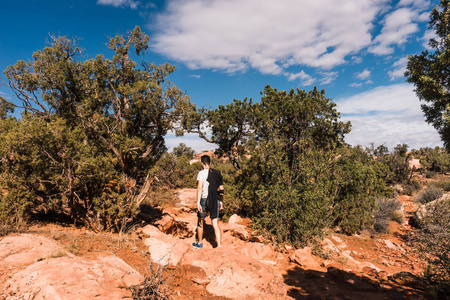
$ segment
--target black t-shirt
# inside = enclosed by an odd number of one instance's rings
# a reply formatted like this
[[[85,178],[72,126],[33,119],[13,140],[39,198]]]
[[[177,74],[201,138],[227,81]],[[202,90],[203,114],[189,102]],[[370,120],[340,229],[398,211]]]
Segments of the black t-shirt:
[[[208,175],[207,180],[209,184],[208,187],[208,192],[207,205],[211,208],[215,208],[218,204],[219,196],[218,192],[221,185],[223,185],[223,178],[220,172],[220,171],[214,169],[210,169],[208,173]]]

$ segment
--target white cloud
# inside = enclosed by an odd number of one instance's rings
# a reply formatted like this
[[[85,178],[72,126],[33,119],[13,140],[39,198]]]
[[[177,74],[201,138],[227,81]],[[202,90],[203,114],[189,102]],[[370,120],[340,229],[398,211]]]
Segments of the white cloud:
[[[372,53],[379,55],[387,55],[394,52],[393,46],[397,45],[401,45],[407,42],[408,38],[414,33],[418,31],[419,27],[414,22],[418,17],[417,11],[407,8],[399,8],[386,16],[383,22],[383,27],[381,33],[374,39],[374,45],[368,50]]]
[[[311,76],[307,74],[302,70],[303,71],[301,71],[297,73],[285,73],[285,76],[287,76],[289,81],[292,81],[297,79],[301,79],[301,84],[305,86],[307,86],[312,85],[315,81],[315,79],[311,77]]]
[[[106,5],[110,5],[116,7],[129,7],[133,9],[136,9],[139,3],[138,1],[128,0],[98,0],[97,3],[97,4]]]
[[[351,60],[354,64],[358,64],[362,63],[363,59],[360,57],[356,56],[352,56],[351,59]]]
[[[321,72],[322,77],[319,82],[321,83],[319,84],[325,85],[329,84],[335,80],[338,77],[339,73],[337,72]]]
[[[412,148],[442,146],[439,136],[432,126],[426,123],[420,107],[420,102],[413,91],[413,86],[409,84],[399,84],[388,86],[380,87],[346,98],[337,99],[338,110],[342,115],[342,120],[348,121],[352,122],[352,132],[346,136],[346,141],[354,146],[358,144],[366,146],[373,141],[377,146],[384,143],[391,149],[396,145],[400,143],[407,143]]]
[[[184,143],[187,146],[192,148],[196,153],[200,153],[205,150],[209,151],[218,148],[218,146],[207,142],[203,139],[198,136],[198,134],[191,133],[187,133],[180,137],[177,137],[174,132],[169,132],[165,137],[165,143],[169,151],[173,150],[173,148],[178,146],[180,143]]]
[[[364,80],[370,78],[371,74],[371,73],[372,72],[367,69],[366,69],[360,73],[355,73],[356,78],[361,79],[359,80]]]
[[[197,74],[193,74],[188,77],[190,77],[198,79],[202,78],[201,77],[201,76]]]
[[[393,64],[394,69],[388,72],[388,74],[390,78],[391,81],[395,80],[399,78],[403,78],[406,71],[406,67],[408,60],[406,57],[400,59]]]
[[[348,85],[351,87],[361,87],[362,85],[362,83],[353,83]]]
[[[166,10],[157,17],[157,30],[152,47],[156,51],[184,63],[191,68],[219,69],[228,72],[244,71],[250,67],[266,74],[283,74],[288,66],[297,66],[302,65],[328,69],[346,62],[346,58],[369,46],[372,42],[371,30],[378,14],[390,0],[327,0],[317,1],[281,0],[277,1],[261,0],[225,0],[170,0]]]
[[[434,30],[426,30],[424,34],[422,38],[421,37],[422,43],[422,44],[426,49],[430,50],[431,48],[428,44],[430,40],[431,39],[433,38],[438,40],[439,38]]]

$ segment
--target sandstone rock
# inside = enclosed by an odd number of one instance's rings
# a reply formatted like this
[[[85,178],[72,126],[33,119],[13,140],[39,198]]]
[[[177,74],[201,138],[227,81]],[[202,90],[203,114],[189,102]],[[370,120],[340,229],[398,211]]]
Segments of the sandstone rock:
[[[228,223],[233,224],[238,224],[242,223],[243,219],[239,216],[235,214],[234,214],[229,218]]]
[[[232,235],[244,241],[248,241],[250,237],[250,235],[245,226],[234,223],[226,223],[222,228],[223,232],[228,232],[228,231],[232,233]]]
[[[66,251],[51,240],[42,236],[30,234],[22,234],[17,236],[7,236],[0,241],[0,268],[15,266],[27,266],[45,258],[60,256],[72,255],[65,252]]]
[[[161,231],[165,233],[172,233],[173,225],[174,227],[175,222],[174,218],[169,214],[168,215],[167,213],[162,215],[161,219],[157,220],[153,225],[155,226]]]
[[[306,247],[302,249],[298,249],[290,256],[290,260],[304,267],[316,269],[320,267],[321,265],[321,261],[320,263],[319,259],[312,255],[310,247]]]
[[[204,274],[198,269],[194,272],[190,272],[194,282],[200,282],[207,283],[206,288],[209,292],[217,296],[222,296],[233,299],[284,299],[286,296],[286,290],[282,278],[272,267],[252,258],[242,255],[234,254],[232,250],[225,247],[210,250],[202,249],[186,253],[181,265],[191,269],[193,266],[204,270]]]
[[[146,237],[158,238],[162,238],[167,235],[162,232],[156,227],[152,225],[148,225],[144,227],[137,230],[138,235]]]
[[[47,259],[33,264],[26,268],[26,269],[15,274],[8,280],[6,288],[3,294],[6,300],[21,299],[62,299],[66,300],[91,299],[121,299],[132,296],[127,287],[137,284],[145,278],[120,259],[114,256],[101,258],[96,260],[88,260],[77,257],[63,257]]]
[[[196,197],[196,189],[182,189],[176,192],[179,200],[178,205],[178,206],[185,207],[193,208],[196,207],[197,200]]]
[[[148,248],[152,262],[157,263],[164,266],[169,265],[177,265],[185,253],[191,248],[189,242],[181,240],[169,235],[165,235],[167,236],[157,238],[153,238],[153,237],[143,240],[144,243]]]

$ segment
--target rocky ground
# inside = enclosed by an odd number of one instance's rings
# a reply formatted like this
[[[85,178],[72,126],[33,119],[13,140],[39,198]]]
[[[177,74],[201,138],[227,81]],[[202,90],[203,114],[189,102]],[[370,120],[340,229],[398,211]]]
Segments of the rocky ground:
[[[228,223],[222,223],[223,237],[223,248],[215,248],[213,229],[209,221],[205,228],[204,249],[191,248],[196,221],[195,206],[195,190],[179,190],[179,203],[174,207],[167,208],[161,211],[149,209],[139,216],[144,220],[125,234],[99,234],[71,226],[39,223],[22,232],[12,232],[0,239],[0,299],[115,299],[132,298],[130,287],[143,282],[145,278],[162,278],[164,282],[158,287],[173,299],[388,299],[429,299],[424,282],[419,278],[422,274],[421,263],[417,254],[406,242],[406,236],[413,229],[407,224],[391,223],[391,234],[371,236],[367,234],[349,236],[331,231],[323,242],[320,250],[315,249],[316,257],[309,248],[294,250],[289,247],[276,251],[248,229],[249,221],[234,215]],[[402,197],[406,218],[417,208],[407,195]]]

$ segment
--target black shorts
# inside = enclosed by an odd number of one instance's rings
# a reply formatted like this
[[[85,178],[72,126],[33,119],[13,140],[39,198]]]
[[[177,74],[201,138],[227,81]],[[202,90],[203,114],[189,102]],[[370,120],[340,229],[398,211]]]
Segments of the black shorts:
[[[216,205],[207,205],[207,200],[206,198],[202,198],[200,202],[200,204],[202,208],[202,213],[198,212],[197,214],[199,219],[205,219],[209,211],[210,215],[211,220],[212,219],[219,218],[219,214],[220,206],[219,201],[215,201],[218,203],[213,203]]]

